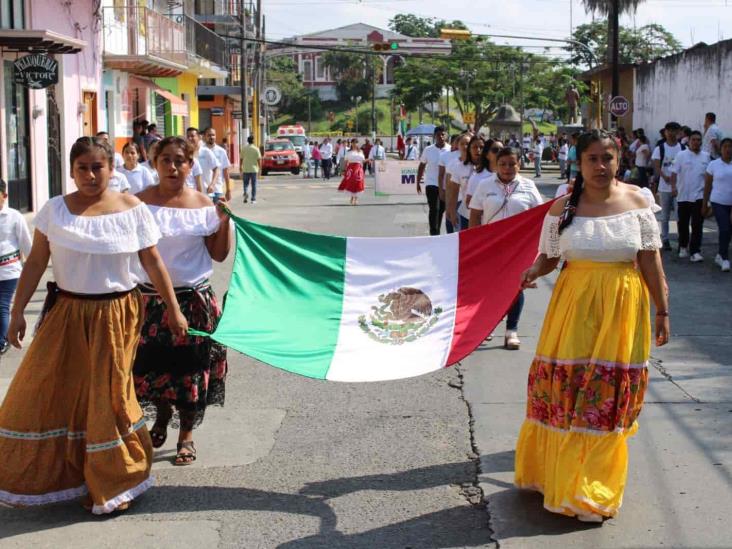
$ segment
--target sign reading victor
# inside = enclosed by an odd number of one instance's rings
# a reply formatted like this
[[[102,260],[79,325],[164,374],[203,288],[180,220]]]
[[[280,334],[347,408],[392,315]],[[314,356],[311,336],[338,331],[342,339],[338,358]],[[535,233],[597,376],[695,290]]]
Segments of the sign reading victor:
[[[611,99],[609,109],[612,114],[617,117],[622,117],[626,115],[629,111],[630,107],[630,103],[625,97],[621,96],[616,96]]]
[[[14,61],[14,83],[33,89],[44,89],[50,86],[58,83],[59,76],[58,69],[58,63],[55,59],[43,54],[29,54]]]

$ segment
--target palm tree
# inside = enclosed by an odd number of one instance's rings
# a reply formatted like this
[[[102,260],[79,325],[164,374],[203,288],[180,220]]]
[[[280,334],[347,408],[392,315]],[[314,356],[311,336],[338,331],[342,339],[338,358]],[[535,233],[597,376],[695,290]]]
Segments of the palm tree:
[[[644,0],[583,0],[584,5],[587,12],[596,12],[608,17],[608,57],[607,61],[612,67],[612,97],[618,96],[619,91],[619,65],[618,61],[619,39],[619,15],[626,12],[634,12],[637,8]]]

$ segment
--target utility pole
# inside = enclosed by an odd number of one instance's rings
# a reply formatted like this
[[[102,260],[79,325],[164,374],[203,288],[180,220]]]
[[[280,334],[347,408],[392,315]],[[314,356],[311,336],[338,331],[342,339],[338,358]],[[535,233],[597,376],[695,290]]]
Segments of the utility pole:
[[[612,0],[611,27],[612,25],[612,84],[611,99],[619,95],[619,76],[620,72],[619,67],[619,0]],[[617,125],[617,117],[611,111],[610,125],[613,130]]]
[[[257,0],[256,13],[256,37],[258,42],[255,46],[255,91],[253,99],[255,103],[253,111],[256,118],[253,121],[253,126],[255,127],[259,146],[264,145],[263,134],[261,120],[261,108],[262,104],[261,99],[263,89],[262,52],[263,45],[262,41],[262,25],[261,0]]]
[[[308,94],[308,135],[312,134],[311,133],[311,96],[309,92]]]
[[[371,59],[372,75],[372,88],[371,117],[372,141],[375,140],[377,131],[376,124],[376,118],[375,103],[377,86],[376,81],[376,59]],[[378,57],[379,61],[382,57]]]
[[[245,145],[249,136],[249,132],[248,121],[249,117],[248,98],[247,60],[246,25],[245,0],[240,0],[240,55],[240,77],[242,120],[241,124],[242,132],[241,146]]]

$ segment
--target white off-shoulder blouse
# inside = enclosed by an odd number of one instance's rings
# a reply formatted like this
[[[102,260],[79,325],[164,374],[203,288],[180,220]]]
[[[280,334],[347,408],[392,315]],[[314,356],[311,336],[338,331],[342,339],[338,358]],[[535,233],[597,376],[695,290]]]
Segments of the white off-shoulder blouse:
[[[213,272],[213,263],[205,242],[205,237],[214,233],[220,228],[220,222],[215,206],[199,208],[175,208],[147,205],[160,230],[162,237],[158,243],[158,250],[175,287],[193,287],[209,278]]]
[[[101,294],[131,290],[139,283],[142,270],[138,255],[140,250],[154,246],[160,238],[160,232],[154,219],[145,205],[141,204],[123,212],[94,216],[81,216],[70,213],[63,196],[58,196],[49,200],[37,214],[34,221],[35,228],[45,235],[49,241],[54,280],[62,290],[82,294]]]
[[[599,217],[589,217],[575,216],[571,224],[559,234],[560,217],[551,215],[545,217],[538,251],[550,258],[563,257],[569,261],[585,260],[603,262],[630,262],[635,260],[638,251],[659,249],[662,245],[657,221],[653,212],[660,210],[652,196],[646,189],[641,190],[649,203],[648,207],[630,210],[619,214]]]

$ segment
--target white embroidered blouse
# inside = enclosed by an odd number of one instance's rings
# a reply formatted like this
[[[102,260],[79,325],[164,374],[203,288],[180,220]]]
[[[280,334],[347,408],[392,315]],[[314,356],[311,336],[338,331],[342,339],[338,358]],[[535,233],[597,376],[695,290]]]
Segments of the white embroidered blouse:
[[[214,206],[199,208],[172,208],[153,205],[146,205],[159,227],[162,236],[157,247],[170,276],[174,287],[193,287],[209,278],[213,271],[212,259],[206,246],[205,237],[214,233],[219,229],[220,221]],[[145,277],[146,282],[151,282]]]
[[[643,192],[649,203],[648,207],[631,210],[615,215],[596,217],[587,217],[575,216],[571,224],[559,234],[560,217],[549,215],[545,217],[538,251],[550,258],[563,257],[569,261],[584,260],[603,262],[630,262],[635,260],[638,250],[655,250],[661,247],[661,242],[658,224],[654,212],[660,210],[650,193],[644,189],[638,192]]]
[[[34,221],[35,228],[45,235],[49,241],[54,279],[61,289],[71,292],[85,294],[103,294],[130,290],[137,286],[142,269],[137,252],[155,245],[160,237],[160,232],[149,210],[142,204],[121,212],[95,216],[82,216],[71,214],[62,195],[49,200],[37,214]]]

